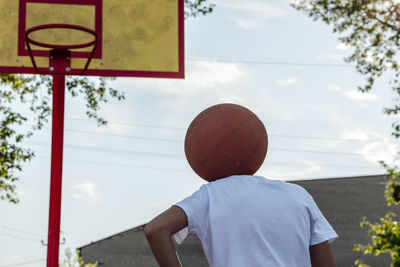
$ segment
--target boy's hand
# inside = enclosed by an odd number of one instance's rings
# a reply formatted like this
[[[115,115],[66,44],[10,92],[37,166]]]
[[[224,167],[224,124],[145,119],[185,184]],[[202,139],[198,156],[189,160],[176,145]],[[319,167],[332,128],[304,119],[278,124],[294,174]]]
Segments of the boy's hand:
[[[312,267],[336,267],[336,266],[332,252],[328,241],[326,241],[319,244],[314,245],[309,248]]]
[[[171,236],[182,229],[188,225],[187,217],[184,211],[180,208],[176,206],[172,206],[172,207],[162,213],[155,218],[151,221],[145,226],[144,232],[149,244],[152,251],[160,267],[181,267],[181,265],[171,238]]]

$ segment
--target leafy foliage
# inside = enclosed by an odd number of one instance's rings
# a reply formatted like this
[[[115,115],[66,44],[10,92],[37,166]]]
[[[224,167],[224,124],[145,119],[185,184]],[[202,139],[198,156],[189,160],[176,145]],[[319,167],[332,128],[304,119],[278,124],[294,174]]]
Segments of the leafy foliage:
[[[391,167],[386,164],[382,162],[381,161],[382,164],[387,170],[390,178],[386,185],[385,194],[386,199],[388,207],[389,206],[393,205],[391,204],[398,205],[400,202],[400,168],[398,167]]]
[[[393,0],[295,0],[292,4],[293,7],[304,12],[309,16],[315,20],[320,20],[333,27],[333,32],[339,35],[339,40],[346,45],[353,49],[353,53],[345,59],[348,62],[356,63],[356,71],[365,77],[365,85],[359,86],[359,90],[365,92],[371,90],[377,78],[381,76],[388,71],[393,74],[391,80],[392,89],[400,95],[399,49],[400,45],[400,4]],[[393,107],[387,108],[383,111],[389,115],[396,115],[400,113],[400,98],[396,98],[396,103]],[[400,124],[397,122],[393,124],[395,136],[400,137]]]
[[[305,12],[308,16],[315,20],[320,20],[332,27],[334,33],[339,34],[339,41],[353,49],[352,54],[344,60],[356,63],[356,71],[365,77],[365,84],[357,88],[363,92],[367,92],[372,89],[376,79],[386,72],[392,74],[390,83],[397,96],[393,107],[385,108],[384,112],[388,115],[400,115],[400,81],[399,56],[398,52],[400,48],[400,2],[395,0],[294,0],[291,5],[298,10]],[[394,213],[388,213],[375,224],[370,222],[364,217],[361,223],[361,227],[368,227],[372,243],[367,245],[355,245],[354,250],[376,255],[384,253],[390,254],[392,261],[391,266],[400,267],[400,227]],[[385,193],[386,200],[388,205],[398,205],[400,201],[400,168],[390,167],[386,164],[381,162],[387,170],[389,179],[386,186]],[[400,122],[394,122],[392,135],[400,139]],[[354,263],[360,267],[369,267],[359,260]]]
[[[360,222],[361,227],[368,227],[370,236],[371,236],[372,244],[364,245],[359,244],[354,246],[354,251],[361,251],[365,254],[373,254],[377,256],[383,253],[389,253],[393,261],[391,265],[393,267],[400,267],[400,259],[399,255],[400,251],[400,226],[398,221],[394,220],[396,214],[389,213],[384,216],[386,217],[380,219],[380,222],[374,224],[370,222],[364,217],[361,223]],[[359,260],[356,260],[356,265],[360,267],[367,266]]]
[[[185,0],[185,18],[191,17],[195,17],[199,15],[206,15],[212,12],[215,7],[215,4],[211,4],[206,1],[208,0]]]
[[[40,85],[46,80],[38,81],[36,77],[25,77],[13,75],[0,74],[1,83],[5,86],[0,92],[0,119],[1,117],[0,128],[0,199],[7,199],[14,203],[18,202],[15,192],[15,183],[18,179],[15,172],[22,169],[22,162],[29,161],[34,155],[32,150],[23,148],[21,144],[24,140],[32,135],[31,131],[24,134],[17,132],[14,127],[19,126],[26,122],[27,118],[20,113],[13,111],[13,106],[17,101],[21,103],[29,103],[29,109],[38,114],[36,127],[40,129],[43,124],[43,120],[46,116],[46,105],[41,106],[36,104],[39,101],[38,92]]]
[[[24,147],[24,141],[33,135],[33,131],[42,129],[47,122],[51,114],[51,110],[52,81],[50,76],[28,75],[0,74],[1,81],[0,102],[0,200],[6,199],[13,203],[17,203],[18,199],[15,191],[16,187],[15,183],[18,179],[17,172],[22,170],[22,163],[30,161],[34,156],[34,152],[30,149]],[[99,125],[106,125],[105,119],[98,116],[98,113],[101,103],[106,103],[110,97],[120,100],[124,100],[124,94],[108,86],[107,81],[115,79],[102,77],[97,80],[92,78],[71,76],[67,78],[66,89],[73,97],[82,97],[86,100],[87,115],[91,118],[96,119]],[[30,127],[26,126],[31,123]]]
[[[81,257],[80,255],[80,251],[78,250],[75,251],[75,253],[73,252],[68,248],[65,251],[65,257],[60,267],[96,267],[98,266],[98,262],[92,263],[85,263]]]
[[[51,113],[52,80],[50,76],[5,74],[0,74],[0,200],[7,200],[16,204],[19,200],[15,190],[18,179],[18,171],[21,171],[24,162],[29,162],[35,155],[32,150],[24,147],[24,141],[33,135],[34,131],[39,130],[48,123],[49,117]],[[106,103],[111,98],[122,100],[125,98],[123,93],[109,86],[107,82],[116,78],[93,78],[68,76],[66,83],[66,90],[72,97],[82,97],[86,103],[86,113],[88,117],[96,120],[99,126],[108,124],[106,120],[98,115],[101,103]],[[208,14],[212,12],[215,5],[207,2],[207,0],[185,0],[185,18]],[[26,112],[19,112],[23,106]],[[30,123],[31,127],[27,127]]]
[[[393,213],[389,213],[384,216],[386,217],[380,219],[381,222],[371,223],[365,216],[360,224],[362,228],[367,227],[372,243],[367,245],[358,244],[354,246],[354,251],[361,251],[365,254],[373,254],[377,256],[384,253],[391,255],[392,260],[391,267],[400,267],[400,222],[396,219],[396,215]],[[388,206],[393,204],[397,206],[400,202],[399,194],[400,178],[400,172],[397,168],[392,168],[387,165],[382,163],[388,171],[389,175],[388,174],[389,179],[386,185],[385,194]],[[359,267],[368,267],[370,266],[365,264],[360,260],[356,260],[355,264]]]

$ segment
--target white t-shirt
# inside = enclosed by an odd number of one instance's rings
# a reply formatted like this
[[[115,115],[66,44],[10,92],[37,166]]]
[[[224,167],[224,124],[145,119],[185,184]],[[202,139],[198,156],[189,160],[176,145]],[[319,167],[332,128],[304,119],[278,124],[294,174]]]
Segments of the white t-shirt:
[[[232,176],[202,185],[199,190],[176,205],[186,213],[188,220],[188,226],[174,235],[175,241],[179,244],[191,238],[199,238],[201,242],[206,257],[211,267],[310,267],[309,246],[326,241],[330,242],[339,237],[321,213],[313,199],[302,187],[281,181],[271,180],[258,176]]]

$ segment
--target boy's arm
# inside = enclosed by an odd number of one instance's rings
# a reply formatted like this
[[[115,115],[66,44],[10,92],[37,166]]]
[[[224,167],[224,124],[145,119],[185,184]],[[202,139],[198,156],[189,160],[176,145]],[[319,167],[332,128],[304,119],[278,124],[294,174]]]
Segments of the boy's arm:
[[[176,206],[172,206],[172,207],[162,213],[155,218],[151,221],[145,226],[144,232],[154,256],[161,267],[180,267],[181,265],[171,238],[171,236],[182,229],[187,226],[188,223],[186,214],[182,209]]]
[[[312,267],[336,267],[335,261],[328,241],[326,241],[319,244],[315,245],[309,247],[311,261]]]

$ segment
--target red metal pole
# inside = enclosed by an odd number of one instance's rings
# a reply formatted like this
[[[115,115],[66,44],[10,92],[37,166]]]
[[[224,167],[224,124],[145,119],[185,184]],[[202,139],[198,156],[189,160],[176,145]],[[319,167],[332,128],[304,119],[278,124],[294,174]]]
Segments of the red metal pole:
[[[48,234],[47,261],[47,267],[60,267],[58,262],[59,256],[60,224],[61,212],[62,175],[63,149],[64,112],[65,84],[65,75],[53,75],[53,100],[52,123],[52,136],[51,159],[51,170],[50,193],[49,223]]]

